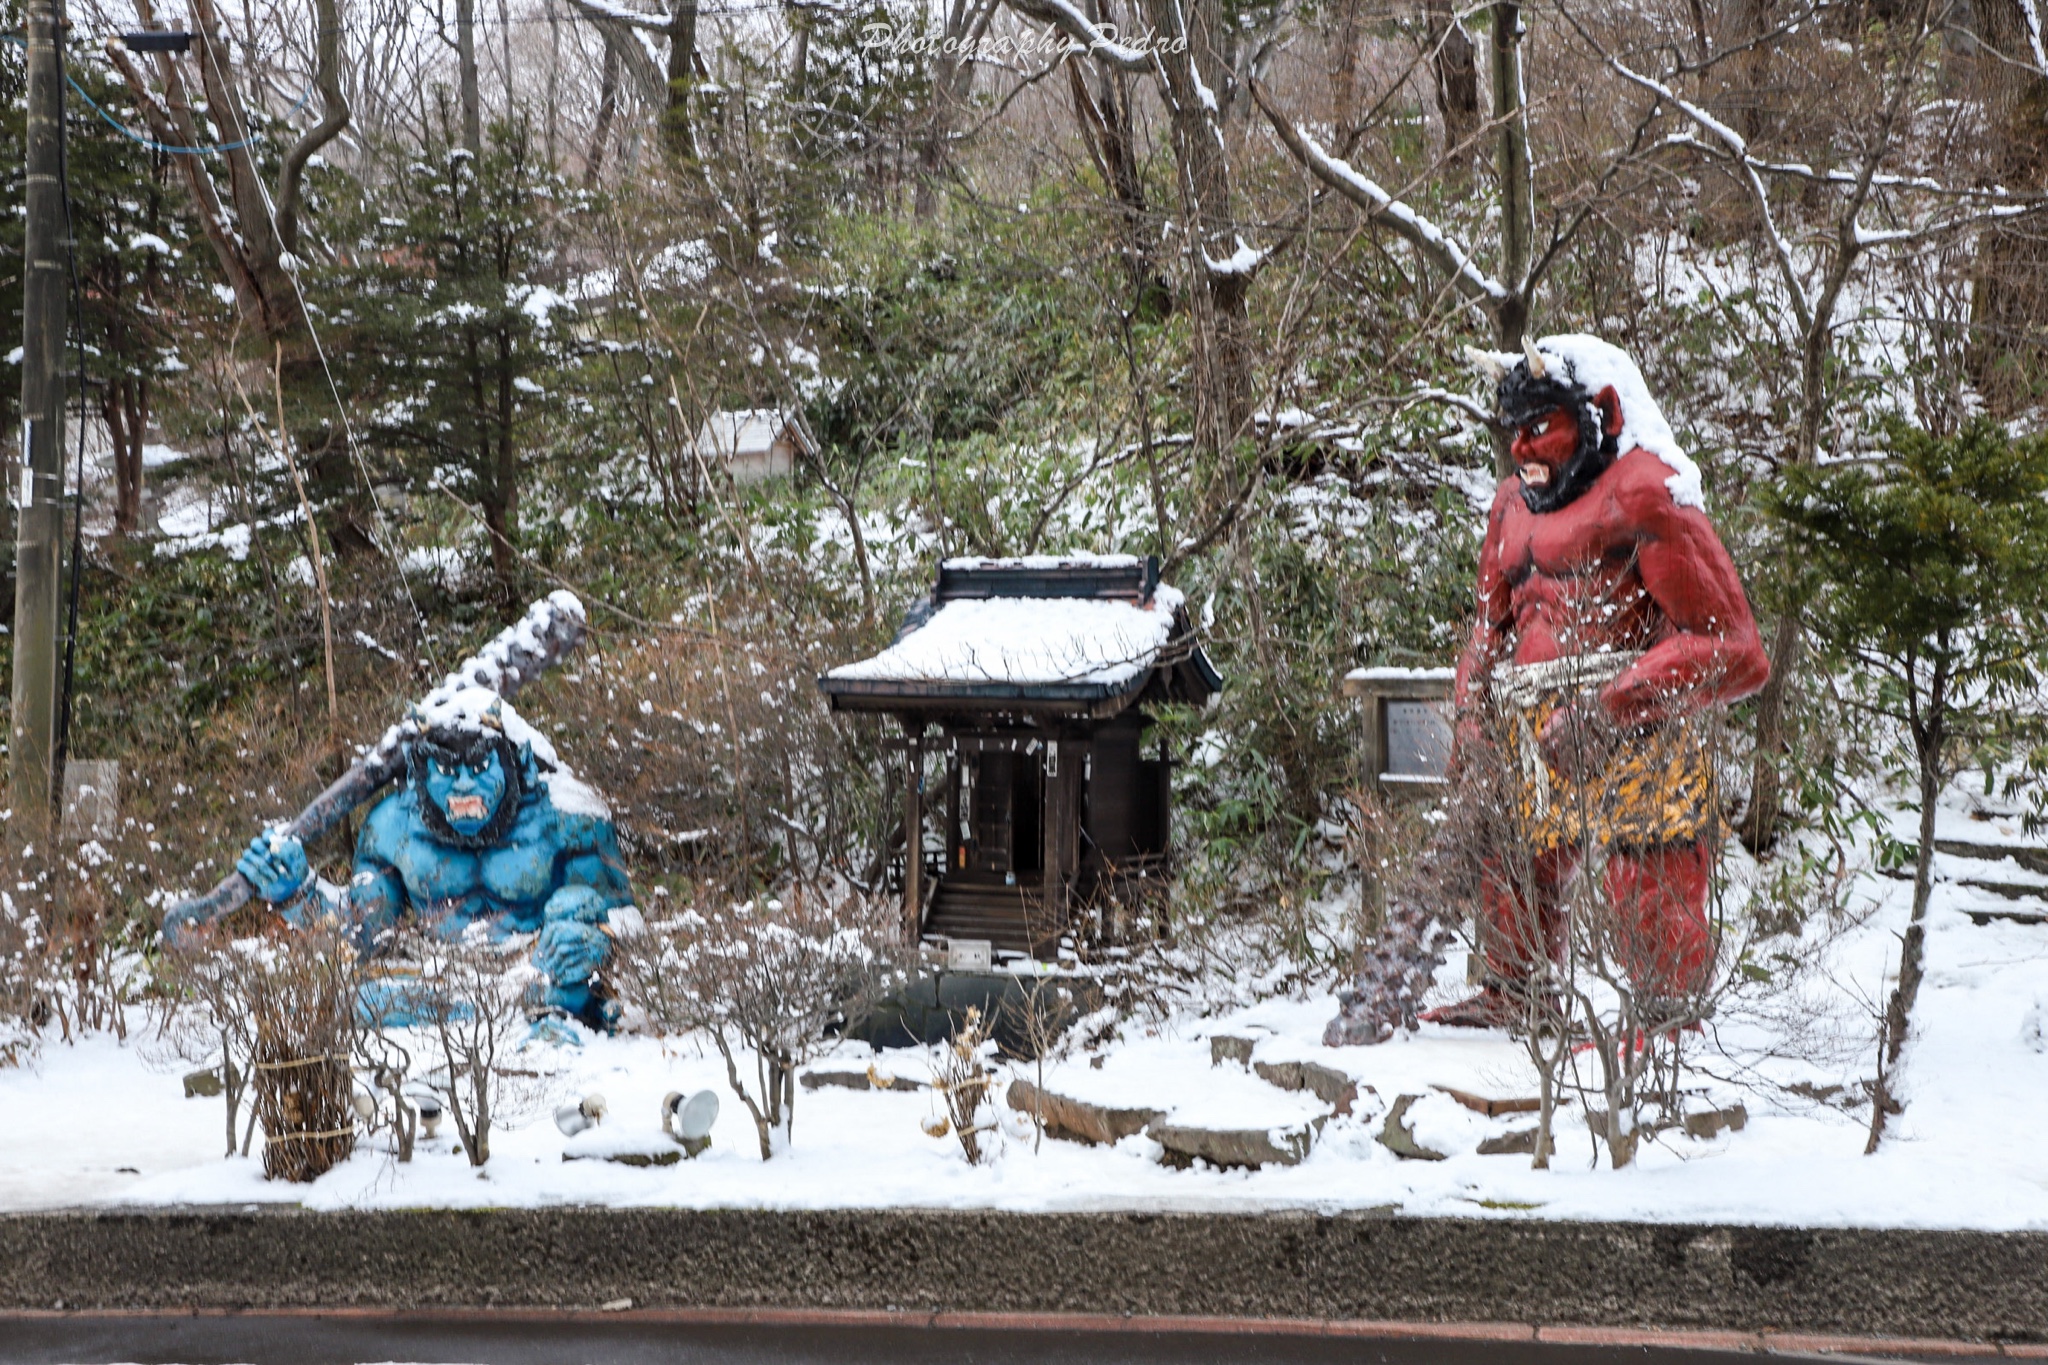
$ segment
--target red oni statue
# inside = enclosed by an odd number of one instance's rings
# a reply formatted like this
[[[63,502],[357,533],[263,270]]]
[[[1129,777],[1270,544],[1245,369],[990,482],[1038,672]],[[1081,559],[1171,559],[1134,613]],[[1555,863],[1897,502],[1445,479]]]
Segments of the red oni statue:
[[[1605,892],[1617,923],[1616,945],[1639,996],[1651,1003],[1703,990],[1714,956],[1705,904],[1718,841],[1711,754],[1686,730],[1689,717],[1756,692],[1769,668],[1736,568],[1705,513],[1699,471],[1680,449],[1627,354],[1590,335],[1560,335],[1527,347],[1525,357],[1478,356],[1498,380],[1499,416],[1515,432],[1511,450],[1518,471],[1497,489],[1480,558],[1477,623],[1459,664],[1456,688],[1460,746],[1494,743],[1504,755],[1529,857],[1517,876],[1490,869],[1483,888],[1481,939],[1491,980],[1478,996],[1420,1016],[1444,1024],[1492,1026],[1524,1014],[1501,989],[1562,955],[1565,926],[1558,893],[1590,840],[1606,847]],[[1483,735],[1482,711],[1508,734]]]
[[[1417,1015],[1450,938],[1430,889],[1460,859],[1452,843],[1431,845],[1408,888],[1390,896],[1383,930],[1362,950],[1359,973],[1324,1036],[1330,1045],[1380,1042],[1420,1019],[1448,1025],[1509,1026],[1529,1019],[1538,979],[1567,946],[1562,887],[1589,849],[1605,851],[1604,898],[1615,932],[1607,941],[1635,987],[1640,1018],[1685,1018],[1683,998],[1705,987],[1715,955],[1705,906],[1719,838],[1712,754],[1703,737],[1713,708],[1754,693],[1769,669],[1736,568],[1705,513],[1699,471],[1679,448],[1632,360],[1619,349],[1588,335],[1549,336],[1519,356],[1471,353],[1497,381],[1500,419],[1511,428],[1517,473],[1501,483],[1490,511],[1477,580],[1478,619],[1457,671],[1458,734],[1453,763],[1462,770],[1465,829],[1480,829],[1480,939],[1487,984],[1471,999]]]

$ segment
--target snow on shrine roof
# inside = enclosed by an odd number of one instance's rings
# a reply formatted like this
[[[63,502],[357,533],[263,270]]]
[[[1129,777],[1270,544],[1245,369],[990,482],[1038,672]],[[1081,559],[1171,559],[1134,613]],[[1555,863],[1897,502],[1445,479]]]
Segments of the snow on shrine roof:
[[[828,671],[826,680],[997,683],[1028,685],[1071,684],[1122,686],[1148,671],[1174,635],[1175,613],[1184,599],[1178,590],[1161,584],[1148,604],[1099,599],[998,597],[962,599],[944,603],[924,622],[875,657]]]
[[[895,643],[870,658],[830,670],[820,677],[820,686],[831,695],[1016,698],[1044,701],[1099,701],[1133,692],[1161,665],[1192,661],[1212,692],[1220,681],[1188,636],[1181,591],[1156,581],[1156,562],[1132,556],[1074,555],[945,561],[932,599],[913,606]]]
[[[753,457],[768,454],[786,431],[797,445],[807,445],[805,437],[789,415],[777,409],[747,409],[712,413],[705,421],[699,432],[696,443],[698,452],[708,458],[732,459]]]

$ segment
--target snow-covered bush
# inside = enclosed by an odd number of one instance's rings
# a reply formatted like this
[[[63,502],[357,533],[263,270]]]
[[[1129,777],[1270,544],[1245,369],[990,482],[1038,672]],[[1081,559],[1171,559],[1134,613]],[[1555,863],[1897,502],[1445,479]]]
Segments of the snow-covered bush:
[[[856,894],[829,895],[799,887],[784,896],[656,920],[640,932],[620,935],[615,959],[624,1002],[643,1011],[651,1028],[666,1036],[703,1030],[726,1063],[729,1084],[754,1119],[763,1160],[772,1157],[776,1129],[787,1143],[792,1133],[797,1068],[835,1044],[834,1035],[864,1015],[894,979],[891,908]],[[753,1085],[741,1078],[743,1055],[753,1063]]]
[[[924,1123],[926,1134],[938,1139],[950,1133],[957,1138],[969,1165],[980,1165],[991,1155],[983,1146],[983,1134],[999,1130],[997,1121],[982,1119],[983,1109],[988,1106],[995,1076],[988,1063],[997,1046],[978,1007],[970,1006],[952,1037],[936,1045],[931,1090],[939,1098],[944,1112]]]
[[[2023,1044],[2031,1050],[2040,1053],[2048,1053],[2048,997],[2037,997],[2022,1017],[2020,1035]]]
[[[388,1007],[376,991],[367,992],[366,1011],[424,1032],[440,1052],[439,1064],[419,1079],[442,1100],[472,1167],[487,1165],[493,1127],[516,1124],[541,1110],[548,1097],[547,1077],[511,1059],[527,1033],[529,1013],[540,999],[544,977],[528,960],[529,945],[518,938],[496,938],[491,923],[476,920],[450,932],[445,925],[409,926],[398,935],[392,957],[410,968],[405,974],[386,975],[379,984],[389,989]]]
[[[39,918],[14,898],[7,889],[0,888],[0,1066],[13,1066],[34,1053],[37,1036],[36,1012],[37,988],[42,973],[44,940]]]

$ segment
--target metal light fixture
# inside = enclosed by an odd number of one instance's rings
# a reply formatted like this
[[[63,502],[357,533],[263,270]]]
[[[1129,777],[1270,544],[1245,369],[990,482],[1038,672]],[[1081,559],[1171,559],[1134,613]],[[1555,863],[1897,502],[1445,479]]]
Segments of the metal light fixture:
[[[600,1124],[608,1111],[606,1103],[601,1095],[592,1093],[579,1101],[566,1103],[555,1110],[554,1119],[559,1130],[566,1136],[572,1136]]]
[[[690,1157],[695,1158],[710,1145],[710,1133],[719,1112],[719,1097],[712,1090],[703,1090],[687,1097],[679,1092],[670,1092],[661,1103],[662,1129],[684,1148]]]
[[[182,53],[188,51],[195,34],[183,31],[135,31],[122,33],[119,38],[130,51],[141,53]]]

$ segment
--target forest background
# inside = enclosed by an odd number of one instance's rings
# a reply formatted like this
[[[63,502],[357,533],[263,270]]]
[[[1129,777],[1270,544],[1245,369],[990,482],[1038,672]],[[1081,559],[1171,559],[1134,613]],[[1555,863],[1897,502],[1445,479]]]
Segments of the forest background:
[[[1891,455],[1913,433],[2022,450],[2048,396],[2048,62],[2034,0],[1650,0],[1642,4],[1191,0],[680,0],[665,10],[614,0],[292,0],[161,13],[80,0],[67,49],[77,351],[71,436],[86,477],[68,754],[122,763],[120,830],[24,857],[1,888],[17,1012],[52,971],[84,986],[151,941],[166,904],[219,878],[263,821],[292,815],[451,665],[542,593],[566,585],[590,604],[590,651],[519,702],[614,806],[637,883],[691,899],[737,897],[796,881],[882,891],[901,816],[880,728],[826,715],[814,676],[884,644],[943,556],[1091,551],[1159,554],[1229,684],[1212,711],[1171,716],[1181,877],[1163,925],[1180,944],[1258,941],[1247,982],[1330,985],[1372,920],[1370,895],[1332,896],[1382,857],[1386,823],[1358,790],[1356,713],[1337,683],[1355,665],[1449,665],[1468,629],[1479,530],[1503,446],[1461,347],[1590,330],[1633,353],[1705,476],[1708,504],[1747,582],[1775,663],[1771,686],[1737,710],[1727,816],[1753,850],[1779,853],[1777,898],[1746,913],[1797,917],[1820,870],[1788,827],[1845,839],[1891,779],[1921,772],[1898,689],[1834,620],[1793,525],[1829,471],[1921,478]],[[2043,581],[1986,607],[2008,647],[1973,695],[1998,703],[1935,746],[1990,797],[2024,804],[2039,796]],[[808,438],[793,480],[736,487],[696,439],[713,413],[758,407],[786,414]],[[22,48],[0,45],[7,324],[20,313]],[[184,57],[129,54],[113,35],[156,23],[201,35]],[[312,851],[337,881],[350,851],[339,836]],[[0,432],[19,429],[13,383],[0,384]],[[1950,468],[1935,496],[1982,501]]]

